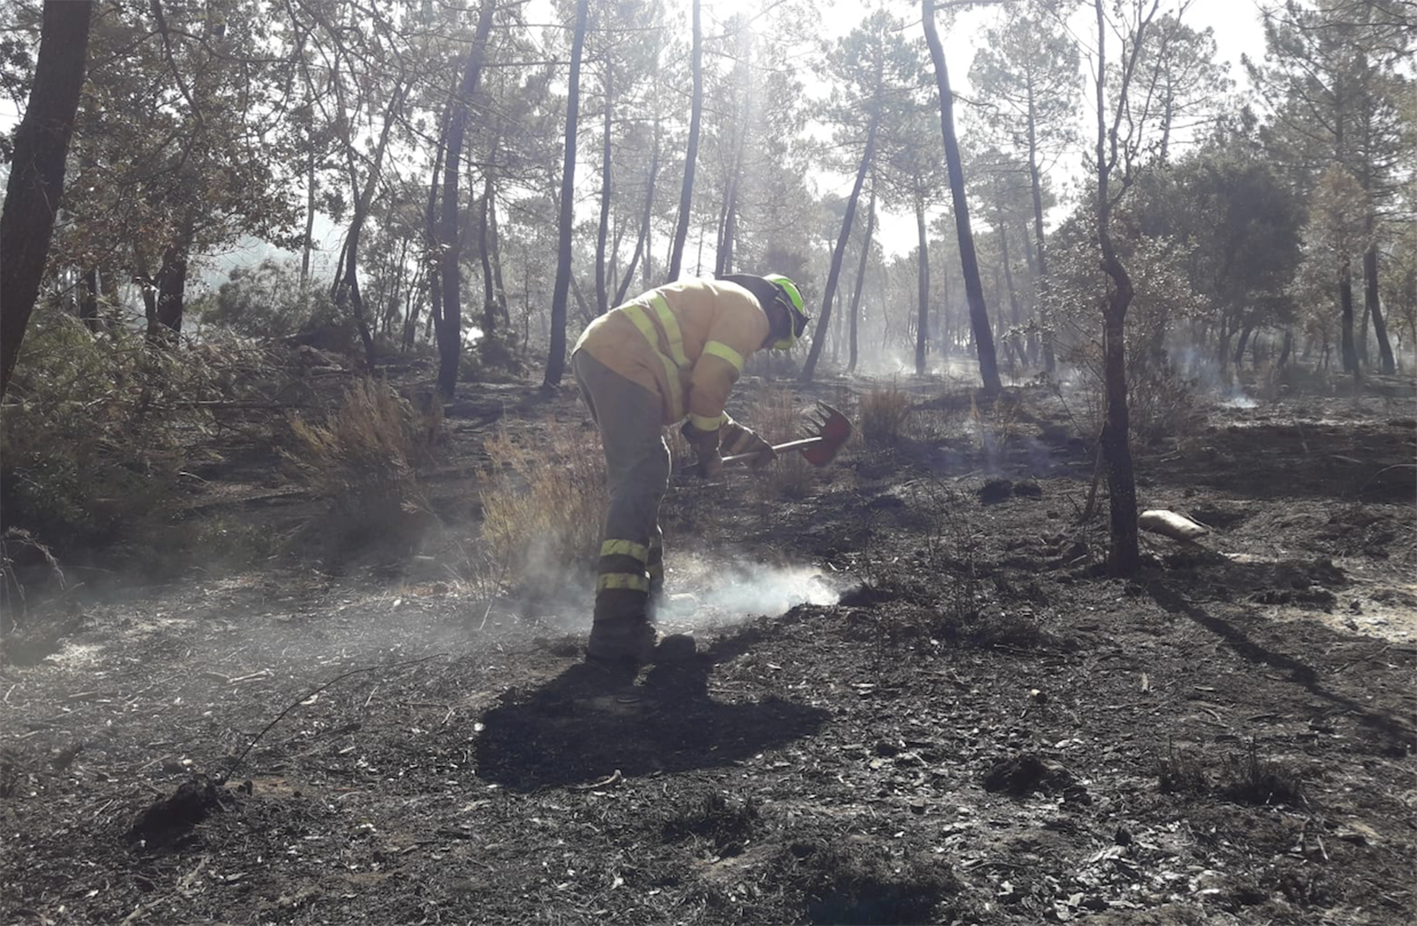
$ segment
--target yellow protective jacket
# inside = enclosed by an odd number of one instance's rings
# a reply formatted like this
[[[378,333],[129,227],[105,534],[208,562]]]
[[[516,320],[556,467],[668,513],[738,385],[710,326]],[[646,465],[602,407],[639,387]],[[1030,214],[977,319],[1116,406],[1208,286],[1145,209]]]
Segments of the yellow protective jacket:
[[[576,344],[575,350],[584,350],[613,371],[661,396],[664,425],[674,425],[688,416],[692,426],[701,431],[717,430],[728,419],[723,410],[730,390],[741,373],[746,359],[766,342],[771,327],[759,301],[744,287],[722,280],[690,279],[664,285],[606,313],[591,323]]]

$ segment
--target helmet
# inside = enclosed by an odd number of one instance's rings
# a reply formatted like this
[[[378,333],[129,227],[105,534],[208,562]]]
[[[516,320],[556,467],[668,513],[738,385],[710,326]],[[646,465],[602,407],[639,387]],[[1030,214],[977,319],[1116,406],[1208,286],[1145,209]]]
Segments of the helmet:
[[[763,278],[775,285],[778,292],[776,301],[788,311],[791,324],[788,335],[772,344],[773,349],[788,350],[792,348],[812,318],[806,313],[801,295],[796,285],[787,277],[780,274],[768,274]]]

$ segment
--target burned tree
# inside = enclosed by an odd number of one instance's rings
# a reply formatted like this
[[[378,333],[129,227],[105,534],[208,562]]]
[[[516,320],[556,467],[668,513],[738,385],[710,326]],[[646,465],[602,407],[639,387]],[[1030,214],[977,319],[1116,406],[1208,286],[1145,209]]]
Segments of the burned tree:
[[[15,135],[13,156],[0,230],[0,340],[0,397],[5,393],[43,276],[55,216],[64,185],[64,167],[85,70],[92,2],[47,2],[44,6],[42,36],[34,80],[24,116]]]

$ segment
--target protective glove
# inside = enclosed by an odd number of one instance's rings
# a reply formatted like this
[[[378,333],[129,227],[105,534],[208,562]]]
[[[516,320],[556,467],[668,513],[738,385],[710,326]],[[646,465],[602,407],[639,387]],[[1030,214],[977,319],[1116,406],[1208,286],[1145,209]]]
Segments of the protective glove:
[[[718,430],[701,431],[686,422],[681,429],[681,433],[695,451],[701,475],[710,480],[715,480],[721,477],[723,469],[722,457],[720,451],[720,434]]]
[[[760,469],[776,458],[776,453],[770,443],[752,430],[730,419],[719,429],[720,444],[725,454],[730,456],[739,454],[756,453],[756,457],[745,462],[747,466],[754,471]]]

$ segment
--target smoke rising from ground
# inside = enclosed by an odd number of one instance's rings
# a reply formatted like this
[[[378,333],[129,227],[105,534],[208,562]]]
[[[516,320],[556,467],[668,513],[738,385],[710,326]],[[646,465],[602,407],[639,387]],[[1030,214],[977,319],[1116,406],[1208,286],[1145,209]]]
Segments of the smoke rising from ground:
[[[700,556],[681,557],[677,563],[672,555],[666,585],[666,600],[659,612],[659,620],[666,630],[691,629],[742,622],[756,616],[781,614],[800,604],[833,605],[840,598],[840,592],[834,583],[810,566],[778,566],[738,561],[727,563]]]

